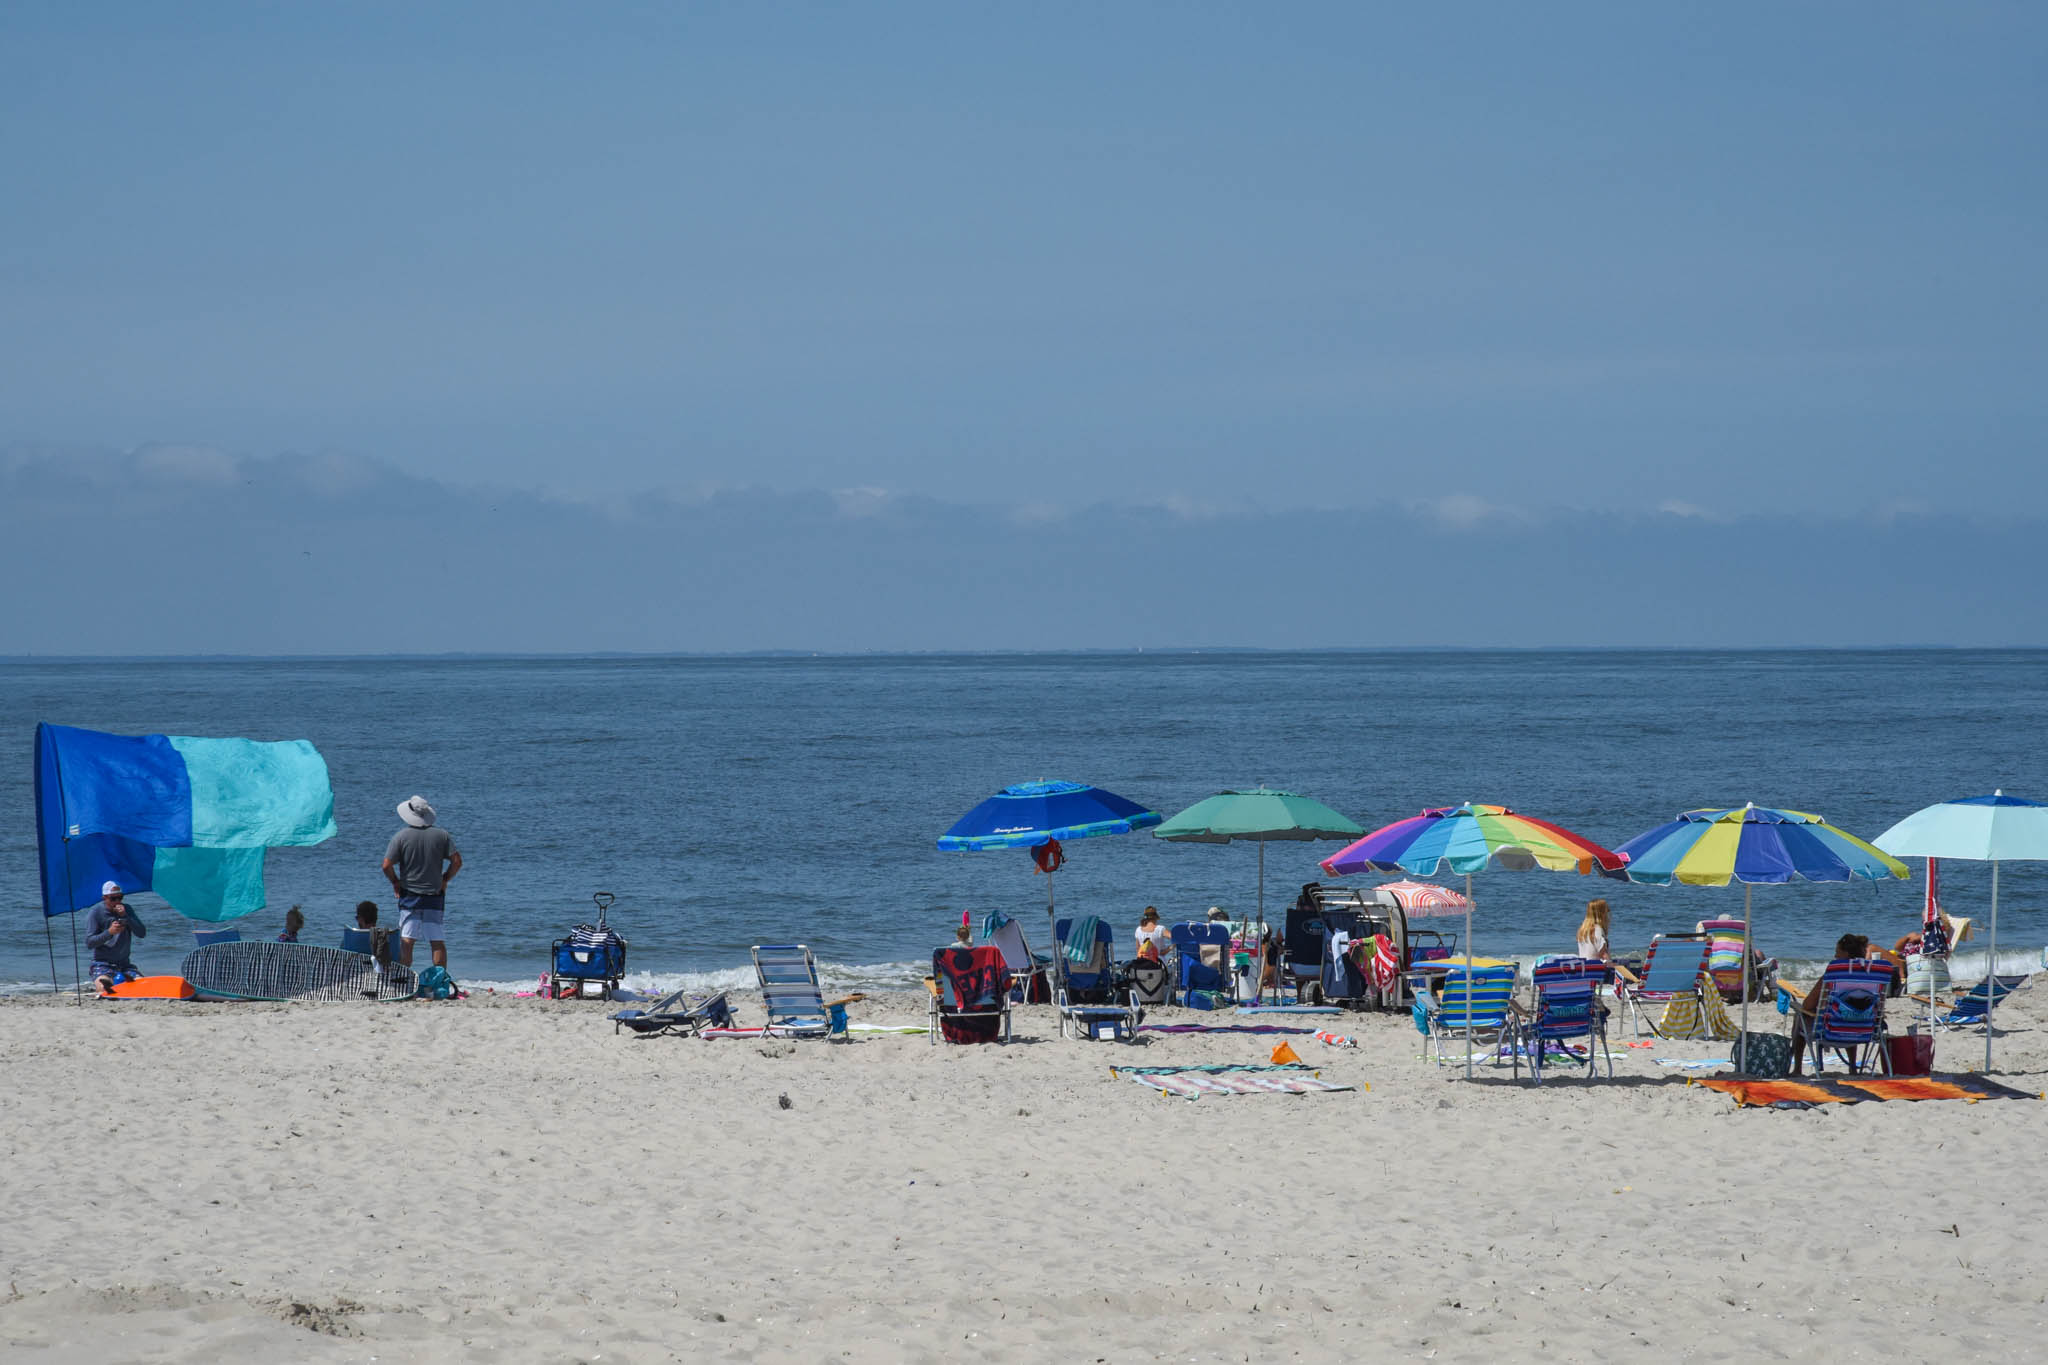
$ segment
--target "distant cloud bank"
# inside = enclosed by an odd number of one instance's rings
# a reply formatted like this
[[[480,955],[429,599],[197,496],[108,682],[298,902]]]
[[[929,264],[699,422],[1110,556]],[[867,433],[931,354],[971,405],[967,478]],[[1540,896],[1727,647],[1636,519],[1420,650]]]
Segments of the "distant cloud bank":
[[[1898,507],[1862,521],[1759,516],[1676,502],[1624,516],[1495,506],[1476,493],[1449,492],[1431,505],[1249,514],[1183,489],[1147,506],[1105,506],[1039,483],[1012,505],[955,505],[869,487],[791,494],[754,491],[666,494],[595,506],[525,492],[449,485],[356,457],[240,457],[202,447],[160,445],[122,453],[14,449],[0,453],[0,654],[101,654],[1003,649],[1164,647],[1969,645],[2048,645],[2048,587],[2039,565],[2048,522],[1958,518]]]

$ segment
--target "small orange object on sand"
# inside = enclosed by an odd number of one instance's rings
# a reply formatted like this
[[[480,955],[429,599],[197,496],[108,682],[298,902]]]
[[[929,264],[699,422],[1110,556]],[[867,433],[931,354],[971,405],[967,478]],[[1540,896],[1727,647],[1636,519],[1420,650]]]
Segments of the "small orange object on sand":
[[[180,976],[164,975],[143,977],[113,985],[111,991],[102,993],[102,998],[126,999],[189,999],[194,997],[195,989],[190,982]]]
[[[1272,1051],[1270,1060],[1272,1064],[1277,1065],[1298,1064],[1301,1060],[1288,1043],[1283,1041],[1276,1046]]]

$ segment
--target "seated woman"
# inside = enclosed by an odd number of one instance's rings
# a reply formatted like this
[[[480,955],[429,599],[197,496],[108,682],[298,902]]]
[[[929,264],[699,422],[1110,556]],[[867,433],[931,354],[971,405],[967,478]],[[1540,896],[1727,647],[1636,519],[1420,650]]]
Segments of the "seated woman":
[[[1587,902],[1585,917],[1577,931],[1577,949],[1580,957],[1603,961],[1610,961],[1611,951],[1609,938],[1611,921],[1608,902],[1602,897]]]
[[[1814,1017],[1822,998],[1822,983],[1818,981],[1801,997],[1794,995],[1791,1017],[1791,1076],[1802,1075],[1806,1044],[1812,1034]],[[1866,935],[1850,933],[1838,939],[1830,966],[1843,962],[1870,959],[1869,941]]]

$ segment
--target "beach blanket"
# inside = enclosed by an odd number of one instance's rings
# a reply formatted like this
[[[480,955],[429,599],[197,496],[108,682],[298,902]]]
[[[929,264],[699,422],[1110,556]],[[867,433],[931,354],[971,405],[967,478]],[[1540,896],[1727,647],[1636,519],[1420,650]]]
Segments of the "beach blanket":
[[[1139,1031],[1174,1034],[1203,1033],[1274,1034],[1292,1034],[1307,1035],[1318,1031],[1304,1026],[1287,1026],[1268,1024],[1243,1024],[1221,1025],[1193,1024],[1141,1024]]]
[[[1241,1005],[1236,1008],[1236,1013],[1248,1015],[1307,1015],[1338,1014],[1342,1011],[1335,1006],[1280,1005]]]
[[[1206,1094],[1234,1095],[1253,1094],[1302,1094],[1353,1090],[1358,1087],[1322,1080],[1319,1073],[1292,1064],[1277,1066],[1265,1064],[1217,1064],[1206,1066],[1172,1067],[1111,1067],[1111,1077],[1130,1080],[1165,1094],[1195,1100]]]
[[[1687,1069],[1710,1069],[1716,1067],[1733,1065],[1731,1059],[1725,1058],[1683,1059],[1677,1058],[1655,1058],[1656,1064],[1668,1067]]]
[[[699,1030],[697,1036],[705,1038],[722,1038],[755,1039],[772,1036],[778,1038],[791,1036],[785,1027],[771,1031],[758,1025],[745,1027],[709,1028]],[[927,1024],[849,1023],[846,1030],[850,1034],[928,1034]]]
[[[2042,1093],[2019,1090],[1981,1076],[1962,1075],[1946,1077],[1809,1077],[1767,1081],[1712,1077],[1687,1082],[1727,1093],[1741,1106],[1766,1106],[1783,1103],[1808,1104],[1896,1100],[1925,1100],[2042,1099]]]

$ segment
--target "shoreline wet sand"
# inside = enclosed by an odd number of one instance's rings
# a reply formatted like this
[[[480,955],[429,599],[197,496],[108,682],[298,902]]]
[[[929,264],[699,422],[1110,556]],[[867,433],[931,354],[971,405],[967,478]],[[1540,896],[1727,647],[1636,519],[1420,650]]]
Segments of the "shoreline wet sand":
[[[1618,1048],[1615,1080],[1584,1083],[1556,1068],[1540,1090],[1483,1066],[1476,1084],[1418,1061],[1421,1041],[1404,1015],[1341,1016],[1356,1051],[1287,1036],[1302,1057],[1356,1092],[1177,1100],[1108,1076],[1109,1066],[1262,1061],[1280,1036],[1148,1034],[1138,1047],[1058,1040],[1049,1008],[1022,1009],[1009,1047],[931,1047],[921,1035],[768,1041],[614,1037],[604,1004],[487,998],[392,1005],[73,1004],[68,996],[0,1000],[10,1079],[0,1127],[12,1194],[0,1343],[21,1360],[948,1360],[974,1355],[1032,1361],[1618,1358],[1942,1358],[2006,1351],[2041,1332],[2048,1251],[2032,1233],[2048,1179],[2036,1160],[2048,1106],[2035,1100],[1834,1105],[1799,1111],[1744,1110],[1651,1059],[1723,1055],[1725,1044]],[[2030,985],[2001,1008],[1997,1078],[2032,1094],[2048,1087],[2048,994]],[[923,1022],[921,997],[885,994],[854,1007],[855,1021]],[[1938,1069],[1981,1066],[1981,1033],[1946,1033]],[[1234,1017],[1174,1010],[1154,1021],[1218,1023]]]

